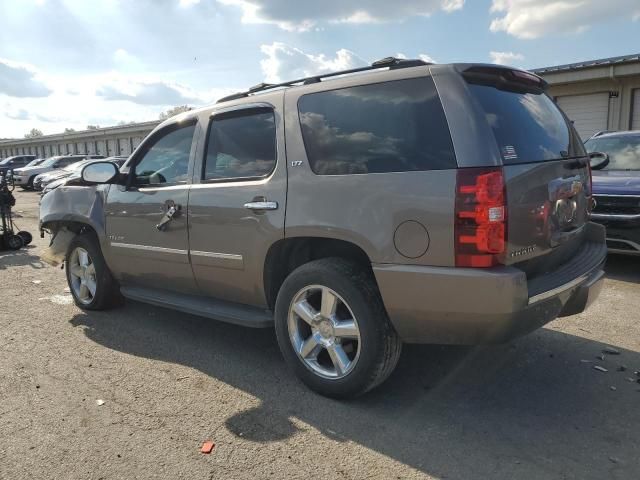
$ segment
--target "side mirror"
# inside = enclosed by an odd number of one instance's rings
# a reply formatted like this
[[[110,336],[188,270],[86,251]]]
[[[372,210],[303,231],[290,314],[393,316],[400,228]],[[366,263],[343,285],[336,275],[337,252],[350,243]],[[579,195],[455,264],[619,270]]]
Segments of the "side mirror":
[[[95,162],[89,164],[84,167],[81,173],[81,177],[84,183],[89,184],[106,184],[113,183],[118,176],[119,172],[118,167],[114,164],[110,162]]]
[[[610,159],[608,154],[601,152],[590,152],[589,155],[590,161],[590,165],[592,170],[600,170],[606,167],[610,163]]]

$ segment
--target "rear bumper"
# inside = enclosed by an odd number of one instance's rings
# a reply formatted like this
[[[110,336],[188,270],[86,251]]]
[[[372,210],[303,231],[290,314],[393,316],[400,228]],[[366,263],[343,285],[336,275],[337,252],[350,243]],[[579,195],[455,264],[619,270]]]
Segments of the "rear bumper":
[[[606,249],[603,228],[591,223],[589,240],[570,262],[561,266],[551,274],[528,281],[524,272],[514,267],[503,267],[491,269],[474,269],[378,264],[372,266],[387,311],[396,330],[404,341],[412,343],[465,344],[501,343],[533,331],[558,317],[572,315],[582,312],[597,298],[603,286]]]

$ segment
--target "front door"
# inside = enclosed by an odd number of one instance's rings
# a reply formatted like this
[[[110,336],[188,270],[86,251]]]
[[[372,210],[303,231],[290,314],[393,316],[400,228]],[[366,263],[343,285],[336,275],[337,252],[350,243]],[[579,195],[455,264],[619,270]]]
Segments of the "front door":
[[[192,149],[196,123],[172,125],[156,132],[144,142],[129,163],[130,171],[127,186],[113,185],[109,190],[105,210],[108,241],[107,261],[114,274],[123,286],[138,286],[175,291],[193,293],[196,288],[189,262],[187,219],[186,211],[190,186]]]
[[[265,103],[244,105],[214,113],[209,121],[206,144],[196,172],[189,202],[190,254],[194,275],[201,292],[208,296],[234,302],[264,307],[266,303],[263,286],[263,266],[269,247],[283,238],[286,201],[286,172],[282,110],[282,91],[265,97]]]

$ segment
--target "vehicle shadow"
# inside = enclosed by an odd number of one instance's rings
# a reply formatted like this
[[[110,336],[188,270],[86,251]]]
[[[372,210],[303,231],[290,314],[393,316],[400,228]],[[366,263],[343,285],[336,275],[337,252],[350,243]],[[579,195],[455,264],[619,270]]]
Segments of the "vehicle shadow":
[[[49,266],[41,260],[39,255],[36,253],[37,247],[33,245],[30,245],[19,250],[0,250],[0,270],[16,266],[29,266],[35,269],[40,269]]]
[[[225,420],[229,431],[249,441],[266,443],[286,439],[298,431],[291,419],[296,418],[339,442],[354,442],[438,478],[474,479],[551,478],[640,478],[640,433],[639,384],[628,381],[640,367],[640,353],[623,349],[620,356],[608,356],[603,364],[610,370],[606,374],[593,369],[595,358],[605,346],[587,339],[545,329],[540,330],[509,345],[489,347],[406,346],[396,372],[382,387],[350,403],[330,400],[310,392],[285,368],[272,330],[251,330],[131,302],[117,312],[78,313],[70,323],[83,328],[86,336],[102,346],[136,356],[184,365],[254,395],[261,402],[259,407],[239,412]],[[616,372],[616,362],[624,362],[630,370]]]
[[[635,283],[640,283],[640,256],[623,255],[615,254],[609,254],[607,260],[605,269],[607,277],[617,280]]]

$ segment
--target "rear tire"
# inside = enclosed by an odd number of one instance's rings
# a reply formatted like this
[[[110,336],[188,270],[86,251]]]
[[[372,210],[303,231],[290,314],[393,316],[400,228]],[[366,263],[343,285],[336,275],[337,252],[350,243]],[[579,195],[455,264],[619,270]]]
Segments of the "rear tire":
[[[294,271],[286,278],[277,296],[275,312],[276,333],[280,349],[288,365],[307,386],[319,394],[334,398],[351,398],[362,394],[381,384],[393,371],[401,354],[402,343],[389,320],[377,287],[370,272],[356,264],[341,258],[326,258],[307,263]]]
[[[97,238],[92,234],[79,234],[70,243],[65,259],[67,281],[71,293],[77,306],[87,310],[103,310],[111,308],[119,304],[121,300],[118,284],[113,277],[103,257]]]

